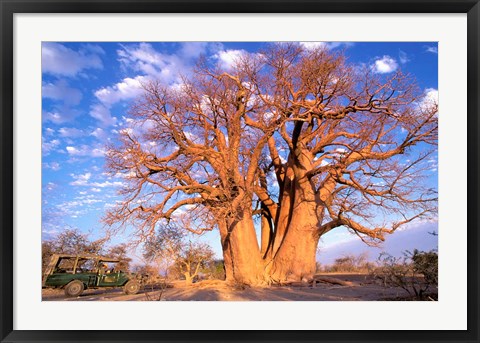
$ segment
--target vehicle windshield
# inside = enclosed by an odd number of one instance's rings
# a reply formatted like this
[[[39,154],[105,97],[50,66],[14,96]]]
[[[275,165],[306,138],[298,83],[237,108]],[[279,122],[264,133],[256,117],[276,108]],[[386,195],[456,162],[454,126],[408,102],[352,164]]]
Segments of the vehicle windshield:
[[[73,273],[75,262],[75,258],[60,258],[58,262],[54,271],[56,273]]]

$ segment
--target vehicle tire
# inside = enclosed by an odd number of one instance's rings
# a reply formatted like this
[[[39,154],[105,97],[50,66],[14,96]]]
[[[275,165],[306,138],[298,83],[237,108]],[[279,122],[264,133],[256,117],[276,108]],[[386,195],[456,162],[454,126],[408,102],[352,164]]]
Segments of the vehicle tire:
[[[124,293],[129,295],[136,294],[138,293],[140,289],[140,285],[137,281],[133,280],[129,280],[124,286]]]
[[[72,281],[66,285],[65,290],[65,295],[68,297],[76,297],[80,295],[83,291],[84,290],[84,286],[82,282],[78,280],[74,280]]]

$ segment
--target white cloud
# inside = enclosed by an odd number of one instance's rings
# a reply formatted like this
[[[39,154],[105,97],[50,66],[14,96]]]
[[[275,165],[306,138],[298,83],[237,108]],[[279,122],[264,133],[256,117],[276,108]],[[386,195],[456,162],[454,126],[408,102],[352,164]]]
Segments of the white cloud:
[[[81,113],[77,110],[74,107],[80,104],[83,96],[81,91],[75,88],[70,87],[68,82],[62,79],[52,82],[47,82],[42,84],[42,98],[53,100],[53,104],[50,111],[43,112],[43,119],[57,124],[62,124],[71,121]]]
[[[44,141],[42,137],[42,151],[43,155],[48,155],[52,150],[56,148],[60,145],[60,141],[57,139],[56,139],[49,141]]]
[[[73,109],[67,106],[62,106],[64,107],[59,107],[55,108],[51,111],[46,111],[42,112],[42,120],[50,122],[57,124],[62,124],[70,122],[78,116],[79,116],[81,112],[75,109]]]
[[[439,97],[438,92],[438,90],[433,88],[428,88],[424,91],[424,95],[422,99],[420,100],[419,105],[420,109],[425,111],[432,107],[434,105],[438,104]]]
[[[122,45],[122,49],[117,50],[117,53],[121,62],[125,64],[138,63],[142,62],[152,64],[160,64],[163,60],[163,55],[154,49],[151,44],[147,43],[141,43],[137,46],[132,46]]]
[[[334,49],[341,46],[345,46],[348,47],[353,45],[355,43],[349,42],[329,42],[317,41],[315,42],[300,42],[300,44],[304,49],[308,50],[312,50],[320,48],[324,48],[328,50]]]
[[[95,157],[103,157],[105,154],[105,150],[102,148],[96,148],[92,149],[90,156]]]
[[[48,136],[52,136],[55,132],[55,130],[50,128],[46,128],[45,131],[45,135]]]
[[[93,198],[93,195],[89,196],[76,197],[74,200],[64,202],[57,205],[57,208],[61,210],[65,216],[67,215],[73,218],[77,218],[80,215],[87,213],[86,209],[91,209],[90,205],[98,203],[103,203],[103,200]],[[75,210],[79,207],[86,207],[81,210]]]
[[[74,180],[76,181],[71,182],[70,185],[79,186],[84,186],[88,185],[88,182],[91,177],[91,173],[84,173],[86,174],[74,175],[76,174],[71,174],[72,178],[76,179]]]
[[[70,106],[79,104],[82,98],[82,94],[80,90],[70,87],[67,81],[63,80],[58,80],[52,83],[46,83],[42,84],[42,97],[54,100],[61,101],[66,105]]]
[[[81,157],[87,156],[92,157],[103,157],[106,151],[102,148],[94,147],[93,148],[89,146],[85,145],[81,145],[80,147],[68,146],[67,145],[66,150],[70,156]]]
[[[95,137],[100,140],[105,140],[107,137],[108,136],[106,132],[101,128],[96,128],[90,135]]]
[[[122,44],[117,51],[118,59],[122,67],[127,71],[133,71],[140,75],[125,78],[118,83],[98,89],[93,93],[99,102],[91,107],[90,115],[101,122],[102,126],[109,126],[115,124],[115,120],[110,113],[110,110],[113,105],[121,102],[131,100],[141,95],[144,91],[142,85],[152,79],[158,80],[165,85],[183,85],[181,75],[187,75],[191,73],[194,60],[200,55],[210,50],[218,49],[222,46],[217,43],[193,42],[179,43],[179,47],[174,54],[168,54],[158,51],[150,43],[130,44]]]
[[[235,50],[229,49],[231,50],[224,50],[220,51],[216,54],[213,57],[217,59],[221,68],[228,70],[231,70],[243,55],[247,53],[245,50]]]
[[[94,118],[98,120],[102,126],[107,127],[115,124],[117,120],[116,118],[111,115],[110,110],[109,108],[101,104],[95,104],[91,106],[90,115]]]
[[[42,72],[57,75],[69,76],[71,77],[76,75],[83,70],[92,68],[97,69],[103,68],[102,60],[98,55],[98,51],[92,51],[92,49],[81,49],[77,51],[71,49],[61,44],[57,43],[48,42],[42,44]]]
[[[425,100],[428,101],[433,101],[438,102],[438,90],[433,88],[427,88],[425,91]]]
[[[57,112],[44,112],[42,116],[45,121],[50,121],[56,123],[62,123],[62,116]]]
[[[112,86],[103,87],[94,92],[94,94],[99,101],[99,103],[92,105],[90,113],[91,116],[99,121],[102,126],[106,127],[116,124],[117,119],[111,115],[110,108],[116,103],[133,99],[137,97],[143,93],[142,83],[147,81],[147,78],[143,76],[137,76],[134,78],[126,78]]]
[[[386,55],[379,59],[378,59],[374,62],[373,69],[376,73],[382,73],[380,74],[386,73],[390,73],[394,71],[398,68],[398,64],[395,59],[387,55]]]
[[[50,229],[45,229],[47,228],[42,227],[42,234],[45,234],[49,236],[55,236],[59,233],[62,232],[58,229],[54,228]]]
[[[48,182],[46,185],[46,190],[51,191],[55,189],[58,185],[52,182]]]
[[[95,53],[99,55],[105,55],[105,51],[104,50],[101,46],[92,44],[86,44],[83,46],[84,50],[91,51],[89,52]]]
[[[168,54],[155,50],[153,46],[149,43],[133,44],[125,44],[121,45],[121,49],[117,50],[118,58],[124,68],[133,70],[141,73],[146,76],[156,78],[166,85],[181,82],[179,74],[187,75],[191,72],[194,60],[203,54],[207,54],[207,52],[216,52],[222,48],[221,43],[191,42],[184,42],[176,45],[177,50],[172,54]]]
[[[303,48],[308,50],[312,50],[320,48],[327,48],[327,43],[325,42],[300,42],[300,44]]]
[[[250,53],[244,50],[233,49],[221,50],[212,55],[213,59],[217,60],[219,67],[226,70],[230,70],[234,67],[236,63],[240,62],[241,58],[248,55],[252,56],[256,56],[262,59],[263,55],[259,53]]]
[[[125,68],[140,72],[147,76],[153,77],[165,84],[169,84],[180,81],[179,76],[180,71],[185,72],[184,61],[176,55],[163,54],[154,49],[151,44],[146,43],[142,43],[138,45],[122,45],[122,49],[117,50],[119,60]]]
[[[95,182],[90,184],[91,186],[96,187],[102,188],[109,187],[119,187],[124,186],[124,183],[122,182],[116,181],[114,182],[106,181],[104,182]]]
[[[401,50],[399,52],[399,59],[401,64],[404,64],[410,61],[409,57],[406,52],[405,52]]]
[[[96,203],[103,202],[103,200],[97,199],[86,199],[82,201],[85,204],[91,204]]]
[[[200,56],[201,54],[205,53],[211,44],[212,43],[204,42],[185,42],[180,44],[182,45],[181,46],[179,52],[184,58],[196,58]]]
[[[84,135],[84,133],[82,130],[75,128],[71,128],[63,127],[59,129],[58,132],[61,137],[76,138],[80,137]]]
[[[100,89],[95,92],[95,95],[97,98],[104,106],[109,107],[118,102],[131,99],[136,97],[143,93],[142,83],[146,82],[147,78],[143,76],[137,76],[134,78],[126,78],[112,86],[105,87]]]
[[[42,164],[43,168],[48,169],[50,169],[54,171],[57,171],[61,169],[60,164],[56,162],[52,162],[50,163],[44,163]]]
[[[81,180],[76,180],[72,182],[71,181],[70,185],[77,186],[84,186],[93,187],[91,190],[95,192],[101,192],[102,187],[103,188],[112,187],[123,187],[125,183],[117,181],[113,182],[109,181],[101,182],[89,182]]]
[[[79,155],[81,152],[82,151],[76,148],[71,146],[67,146],[66,148],[67,152],[73,155]]]
[[[434,46],[426,46],[425,48],[426,52],[435,53],[433,54],[438,54],[438,47]]]
[[[88,173],[76,175],[77,174],[69,174],[75,180],[71,182],[70,181],[70,185],[76,186],[80,186],[91,187],[91,191],[96,192],[101,192],[101,188],[112,187],[119,187],[124,186],[124,183],[119,181],[111,182],[112,181],[97,182],[99,181],[92,182],[91,179],[92,174],[88,172]],[[85,197],[80,197],[77,199],[91,198],[94,196],[92,195],[88,195]]]

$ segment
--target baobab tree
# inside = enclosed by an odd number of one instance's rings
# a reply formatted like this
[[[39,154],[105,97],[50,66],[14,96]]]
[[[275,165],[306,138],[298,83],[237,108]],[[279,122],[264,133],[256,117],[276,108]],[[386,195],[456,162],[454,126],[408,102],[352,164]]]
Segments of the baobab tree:
[[[321,236],[337,227],[345,227],[368,244],[375,244],[407,222],[436,214],[437,192],[425,182],[429,167],[427,161],[435,151],[437,142],[437,103],[426,100],[412,78],[399,72],[389,76],[377,74],[369,67],[348,64],[344,55],[321,48],[307,50],[294,43],[271,44],[261,53],[240,55],[232,69],[224,70],[202,59],[192,75],[179,86],[169,87],[158,81],[145,83],[143,95],[130,110],[131,126],[120,133],[119,143],[110,147],[107,156],[107,166],[111,172],[127,175],[127,186],[121,191],[125,199],[105,215],[106,223],[113,226],[132,225],[137,236],[144,239],[155,232],[156,227],[172,220],[179,222],[187,230],[197,233],[218,229],[223,250],[227,279],[248,284],[257,284],[310,279],[315,271],[316,250]],[[256,235],[256,220],[261,229],[260,243]]]

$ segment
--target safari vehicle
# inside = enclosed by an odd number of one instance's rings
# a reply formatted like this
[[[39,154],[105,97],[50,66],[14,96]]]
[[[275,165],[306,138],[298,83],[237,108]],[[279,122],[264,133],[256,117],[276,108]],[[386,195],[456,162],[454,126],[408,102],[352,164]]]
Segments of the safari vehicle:
[[[51,258],[50,262],[45,271],[42,282],[42,286],[48,288],[64,288],[66,296],[71,297],[79,296],[85,289],[90,288],[117,287],[123,287],[125,294],[136,294],[140,289],[140,283],[135,276],[124,272],[118,269],[118,265],[121,261],[117,259],[113,259],[105,257],[92,255],[68,255],[54,254]]]

